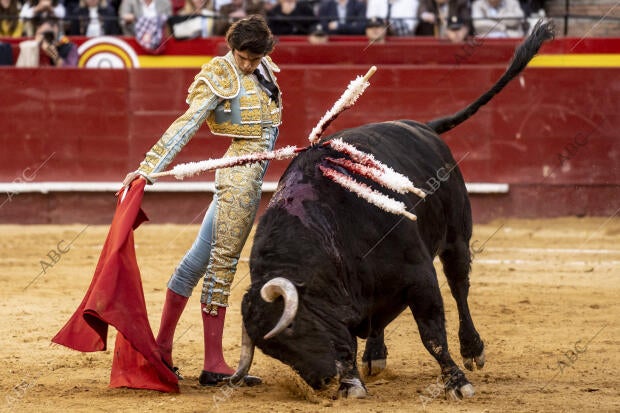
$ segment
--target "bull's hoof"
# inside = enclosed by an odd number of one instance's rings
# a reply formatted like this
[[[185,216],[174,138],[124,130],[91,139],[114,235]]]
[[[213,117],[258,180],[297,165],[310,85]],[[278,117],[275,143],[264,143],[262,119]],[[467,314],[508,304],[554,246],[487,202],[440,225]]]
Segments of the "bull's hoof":
[[[474,362],[478,369],[482,369],[484,367],[485,361],[485,356],[484,349],[483,349],[479,356],[473,357],[463,357],[463,361],[464,365],[468,370],[473,371],[474,369]]]
[[[384,336],[381,332],[378,336],[370,336],[366,342],[365,349],[362,359],[363,371],[366,376],[370,376],[377,375],[386,368],[388,352],[384,342]]]
[[[376,360],[368,360],[363,363],[363,368],[365,376],[372,376],[376,375],[385,370],[387,363],[387,359],[380,359]]]
[[[485,363],[485,347],[483,342],[480,338],[477,333],[472,337],[466,340],[466,335],[460,331],[459,333],[459,337],[461,344],[460,352],[462,357],[465,368],[471,371],[473,371],[475,367],[482,369]]]
[[[474,396],[475,392],[473,385],[467,384],[457,389],[454,388],[447,390],[446,395],[448,400],[456,401],[461,400],[464,398],[470,398]]]
[[[444,376],[446,398],[450,400],[460,400],[464,398],[470,398],[474,396],[475,390],[472,384],[467,379],[463,373],[458,368],[454,368],[448,377]]]
[[[363,383],[357,377],[352,379],[345,379],[341,380],[340,385],[337,396],[339,398],[365,398],[367,394],[367,390]]]

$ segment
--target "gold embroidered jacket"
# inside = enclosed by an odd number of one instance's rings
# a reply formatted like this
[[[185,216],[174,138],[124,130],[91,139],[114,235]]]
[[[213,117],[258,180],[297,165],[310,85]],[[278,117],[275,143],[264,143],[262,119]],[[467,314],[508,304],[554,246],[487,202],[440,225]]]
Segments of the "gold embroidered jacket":
[[[138,170],[139,173],[153,181],[148,175],[165,169],[192,137],[205,120],[213,134],[228,136],[235,138],[262,138],[262,128],[280,125],[282,107],[269,98],[268,94],[258,83],[253,75],[245,75],[238,70],[231,51],[226,56],[215,58],[203,66],[189,87],[187,101],[189,107],[186,112],[174,121],[159,140],[147,153]],[[275,74],[280,69],[267,57],[263,57],[261,64],[268,77],[277,85]],[[280,95],[278,101],[282,101]]]

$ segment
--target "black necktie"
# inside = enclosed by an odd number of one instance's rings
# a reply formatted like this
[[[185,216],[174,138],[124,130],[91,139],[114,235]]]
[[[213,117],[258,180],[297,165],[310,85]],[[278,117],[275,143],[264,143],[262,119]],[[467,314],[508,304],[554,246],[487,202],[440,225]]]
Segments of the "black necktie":
[[[255,74],[260,84],[264,87],[269,91],[271,95],[271,99],[276,103],[276,106],[278,103],[278,91],[279,93],[277,86],[272,82],[268,80],[260,73],[259,69],[256,69],[253,73]]]

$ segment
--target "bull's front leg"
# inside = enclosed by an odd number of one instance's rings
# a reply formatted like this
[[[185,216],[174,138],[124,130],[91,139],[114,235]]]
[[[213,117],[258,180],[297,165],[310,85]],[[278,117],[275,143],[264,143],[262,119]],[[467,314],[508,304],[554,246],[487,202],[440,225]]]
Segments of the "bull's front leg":
[[[349,345],[339,350],[339,360],[336,361],[336,365],[339,377],[340,386],[337,395],[338,397],[363,398],[367,396],[367,390],[361,378],[356,364],[357,352],[357,339],[352,336]]]

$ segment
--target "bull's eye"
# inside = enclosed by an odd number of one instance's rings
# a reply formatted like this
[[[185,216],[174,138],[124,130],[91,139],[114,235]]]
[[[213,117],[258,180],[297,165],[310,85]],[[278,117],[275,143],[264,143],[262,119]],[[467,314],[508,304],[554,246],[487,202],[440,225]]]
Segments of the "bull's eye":
[[[283,332],[283,334],[289,337],[291,337],[294,333],[293,324],[290,324]]]

